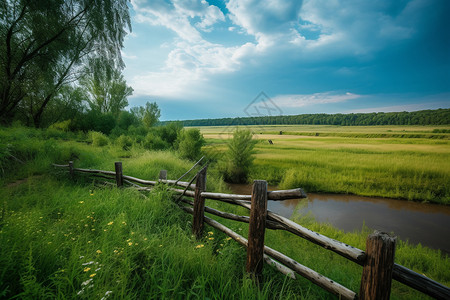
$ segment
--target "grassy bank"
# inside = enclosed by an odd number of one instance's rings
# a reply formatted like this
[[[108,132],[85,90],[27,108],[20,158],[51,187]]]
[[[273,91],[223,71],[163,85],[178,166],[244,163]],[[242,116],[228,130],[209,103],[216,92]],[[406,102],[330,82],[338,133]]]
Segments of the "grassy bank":
[[[255,165],[250,175],[252,179],[266,179],[271,184],[277,184],[284,188],[302,187],[308,192],[324,192],[349,193],[358,195],[387,197],[446,204],[450,204],[450,144],[450,133],[439,133],[439,138],[435,138],[433,131],[445,131],[447,127],[407,126],[357,126],[353,127],[301,125],[297,126],[248,126],[256,133],[255,137],[260,141],[256,147]],[[207,140],[206,150],[213,152],[225,151],[228,132],[235,128],[211,127],[199,127]],[[269,139],[273,141],[273,145],[267,143]],[[280,136],[279,131],[284,132]]]
[[[79,141],[38,131],[26,131],[22,129],[12,135],[3,131],[3,137],[8,140],[8,152],[19,160],[11,159],[4,163],[0,194],[1,203],[0,240],[0,298],[34,299],[109,298],[140,299],[144,298],[159,299],[163,298],[188,299],[206,298],[215,299],[334,299],[331,295],[302,278],[293,281],[286,278],[267,265],[264,269],[264,283],[261,290],[256,289],[245,274],[245,250],[219,232],[207,226],[203,240],[197,241],[191,236],[191,216],[184,213],[172,202],[170,193],[162,186],[143,196],[134,190],[96,187],[91,180],[78,176],[75,182],[68,180],[68,176],[49,166],[52,162],[65,163],[70,159],[75,161],[75,166],[113,170],[115,161],[122,161],[125,174],[148,179],[156,179],[161,168],[168,170],[169,178],[177,178],[193,164],[168,151],[145,151],[137,146],[125,151],[113,145],[99,147],[87,144],[81,135]],[[309,267],[356,291],[358,290],[361,271],[360,267],[330,252],[285,232],[269,231],[266,236],[266,244],[283,252]],[[450,285],[450,259],[438,251],[399,242],[395,261],[446,285]],[[368,229],[352,233],[344,233],[328,225],[318,224],[311,219],[305,218],[296,220],[311,229],[364,250]],[[423,299],[424,295],[394,282],[392,299]],[[208,174],[207,190],[224,191],[225,187],[219,175],[212,170]],[[207,205],[240,214],[249,214],[245,210],[209,200]],[[248,225],[225,220],[220,221],[246,237]]]

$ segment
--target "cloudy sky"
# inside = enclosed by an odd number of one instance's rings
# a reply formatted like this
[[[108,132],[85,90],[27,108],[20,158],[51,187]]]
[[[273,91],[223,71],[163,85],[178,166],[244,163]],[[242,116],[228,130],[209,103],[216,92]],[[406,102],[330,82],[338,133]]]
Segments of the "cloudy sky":
[[[127,36],[122,54],[126,65],[125,78],[135,91],[129,99],[130,107],[156,101],[161,108],[163,120],[173,120],[246,116],[246,108],[262,91],[278,109],[276,114],[372,112],[377,111],[409,111],[450,107],[450,0],[371,0],[192,0],[132,0],[130,7],[133,31]]]

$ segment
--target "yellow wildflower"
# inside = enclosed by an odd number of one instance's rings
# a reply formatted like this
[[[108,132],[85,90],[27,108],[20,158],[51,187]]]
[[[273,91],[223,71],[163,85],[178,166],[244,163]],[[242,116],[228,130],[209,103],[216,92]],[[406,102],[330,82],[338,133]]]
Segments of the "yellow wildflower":
[[[131,246],[134,244],[131,242],[129,242],[128,245]]]
[[[160,247],[164,246],[162,245],[162,244],[158,246]]]
[[[85,202],[83,201],[79,201],[80,204],[83,204]]]
[[[92,273],[89,277],[91,277],[91,278],[97,275],[96,274],[96,273]]]
[[[91,193],[90,192],[90,196],[93,196],[95,194]]]
[[[214,240],[214,237],[209,237],[208,240]]]
[[[88,244],[92,242],[90,241],[87,242]]]
[[[224,240],[228,241],[231,240],[231,237],[228,237]]]
[[[113,221],[112,221],[107,224],[109,226],[113,224]]]
[[[215,234],[211,231],[207,233],[209,234],[207,235],[211,235]]]
[[[205,247],[204,246],[204,244],[200,244],[195,247],[197,249]]]
[[[86,267],[85,269],[84,267],[84,272],[87,272],[92,269],[88,267]]]
[[[97,250],[96,252],[97,254],[101,254],[103,252],[101,250]]]

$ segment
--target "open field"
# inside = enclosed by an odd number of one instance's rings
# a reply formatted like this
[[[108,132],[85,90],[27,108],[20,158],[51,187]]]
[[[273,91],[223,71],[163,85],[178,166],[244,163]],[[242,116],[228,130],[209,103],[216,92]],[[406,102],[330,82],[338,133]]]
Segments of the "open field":
[[[433,133],[433,131],[447,131],[450,127],[440,126],[323,126],[300,125],[296,126],[245,126],[254,132],[259,142],[255,148],[255,165],[251,173],[251,179],[265,178],[272,184],[277,184],[284,188],[302,187],[311,192],[325,192],[348,193],[369,196],[378,196],[450,204],[450,133]],[[205,149],[211,153],[225,151],[227,141],[235,127],[199,127],[208,143]],[[267,143],[269,139],[273,141],[273,145]]]
[[[125,174],[147,179],[156,179],[161,168],[168,170],[169,178],[177,178],[191,166],[192,162],[180,159],[173,151],[149,151],[133,146],[128,152],[110,144],[102,148],[49,132],[12,129],[0,133],[3,139],[8,141],[8,151],[21,161],[3,159],[0,187],[1,210],[0,215],[0,298],[39,299],[119,298],[132,299],[190,298],[231,299],[336,299],[331,295],[301,277],[293,282],[266,265],[264,269],[264,283],[261,289],[256,288],[245,274],[245,249],[230,241],[221,233],[207,226],[203,240],[197,241],[191,236],[191,217],[179,210],[164,187],[158,188],[144,197],[134,190],[96,187],[91,181],[78,176],[76,182],[70,181],[68,175],[51,168],[51,162],[64,163],[74,159],[76,167],[114,170],[114,161],[122,161]],[[282,252],[357,292],[362,268],[345,259],[300,238],[278,231],[268,231],[265,244]],[[396,253],[396,262],[446,285],[450,284],[450,258],[439,251],[398,241]],[[325,224],[319,224],[308,218],[295,220],[313,230],[364,250],[368,232],[367,227],[352,233],[345,233]],[[423,294],[394,281],[391,299],[425,299]],[[207,189],[211,191],[226,191],[226,186],[212,167],[208,172]],[[238,207],[208,200],[207,205],[226,211],[244,215],[249,213]],[[214,217],[240,234],[247,237],[248,225]]]

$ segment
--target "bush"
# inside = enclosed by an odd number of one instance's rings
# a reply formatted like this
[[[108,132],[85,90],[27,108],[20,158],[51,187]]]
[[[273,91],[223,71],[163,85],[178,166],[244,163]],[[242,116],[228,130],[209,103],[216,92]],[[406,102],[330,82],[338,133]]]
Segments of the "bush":
[[[250,130],[241,130],[237,129],[234,133],[232,139],[228,143],[228,149],[226,153],[225,160],[220,163],[219,166],[223,174],[226,181],[234,183],[243,183],[247,182],[249,172],[253,164],[254,157],[253,156],[253,149],[256,143]]]
[[[149,132],[146,136],[143,141],[143,145],[145,149],[150,150],[161,150],[169,148],[169,146],[159,135],[154,132]]]
[[[107,136],[100,132],[92,131],[90,131],[89,134],[89,138],[93,145],[96,146],[100,146],[100,147],[104,146],[108,144],[109,140]]]
[[[177,146],[179,155],[183,158],[186,158],[192,160],[197,160],[201,155],[201,147],[206,143],[199,129],[191,128],[193,129],[185,129],[181,130],[177,139]]]
[[[132,141],[131,137],[125,135],[121,135],[116,141],[116,144],[124,150],[129,150],[131,147],[133,143],[133,139]]]

